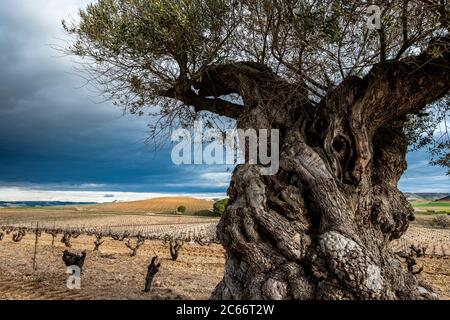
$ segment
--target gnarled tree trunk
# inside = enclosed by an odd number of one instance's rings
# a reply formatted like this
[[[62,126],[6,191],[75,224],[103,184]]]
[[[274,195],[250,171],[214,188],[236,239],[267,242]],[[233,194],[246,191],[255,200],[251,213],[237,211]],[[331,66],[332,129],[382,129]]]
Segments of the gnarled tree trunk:
[[[312,106],[301,87],[289,85],[261,66],[246,64],[237,65],[229,73],[224,69],[210,71],[208,80],[225,87],[237,86],[245,104],[245,111],[238,118],[238,128],[280,129],[280,171],[274,176],[262,176],[258,165],[241,165],[236,168],[229,190],[230,202],[218,228],[218,234],[226,251],[226,266],[224,278],[214,291],[212,299],[411,299],[429,297],[426,291],[421,289],[415,276],[404,269],[400,259],[388,248],[389,242],[400,237],[414,218],[412,207],[397,188],[397,184],[406,167],[407,141],[403,133],[406,115],[419,111],[449,91],[450,77],[447,69],[436,66],[448,65],[449,58],[447,53],[433,60],[425,53],[410,61],[388,62],[377,66],[363,79],[351,77],[326,96],[317,106]],[[196,84],[203,92],[207,93],[206,85]],[[249,68],[256,74],[249,76]]]

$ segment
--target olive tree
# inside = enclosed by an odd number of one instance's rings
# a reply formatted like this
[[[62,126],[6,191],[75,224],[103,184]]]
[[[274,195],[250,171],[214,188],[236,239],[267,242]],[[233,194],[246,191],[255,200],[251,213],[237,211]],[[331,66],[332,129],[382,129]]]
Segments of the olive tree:
[[[218,235],[227,253],[224,278],[211,296],[216,299],[397,299],[422,298],[430,296],[414,275],[404,270],[400,261],[388,247],[391,240],[401,237],[414,217],[412,207],[396,186],[406,167],[405,157],[410,143],[434,145],[434,162],[444,166],[449,164],[447,136],[436,142],[434,131],[429,129],[430,124],[439,124],[448,114],[448,93],[450,88],[449,11],[447,1],[427,0],[364,1],[260,0],[99,0],[80,11],[79,19],[62,23],[73,39],[67,51],[83,58],[81,65],[104,94],[133,114],[151,115],[151,132],[154,137],[178,127],[187,127],[201,115],[214,125],[216,117],[232,119],[239,129],[278,129],[280,133],[280,169],[276,175],[264,176],[259,169],[263,164],[236,166],[229,190],[229,203],[218,227]]]

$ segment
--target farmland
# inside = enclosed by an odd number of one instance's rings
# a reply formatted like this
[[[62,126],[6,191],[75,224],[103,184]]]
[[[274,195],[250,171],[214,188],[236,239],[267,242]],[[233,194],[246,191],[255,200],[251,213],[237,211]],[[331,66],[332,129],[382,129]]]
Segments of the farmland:
[[[6,233],[16,230],[32,231],[37,229],[41,229],[50,233],[63,234],[67,233],[81,235],[100,235],[104,237],[120,237],[125,234],[127,238],[143,237],[147,240],[161,240],[166,237],[189,242],[199,241],[203,243],[215,241],[215,227],[218,219],[210,216],[213,202],[206,200],[175,197],[173,198],[163,198],[144,201],[88,206],[37,208],[23,208],[9,209],[0,211],[0,224]],[[192,208],[191,214],[176,214],[176,208],[181,204],[185,204]],[[204,215],[204,211],[209,212],[210,217]],[[202,215],[194,215],[198,212],[202,212]]]
[[[224,262],[224,253],[222,247],[208,240],[214,240],[217,218],[194,215],[196,210],[204,211],[212,209],[212,202],[205,200],[177,198],[126,203],[115,203],[106,205],[40,208],[20,208],[0,210],[0,226],[4,226],[3,230],[4,238],[0,243],[0,298],[7,299],[174,299],[181,298],[196,299],[207,298],[223,274]],[[68,244],[59,241],[69,233],[71,237],[69,244],[71,252],[80,252],[87,249],[88,255],[83,275],[83,289],[79,291],[71,291],[66,288],[66,269],[61,260],[62,253]],[[142,290],[149,259],[154,256],[160,256],[162,267],[150,294],[144,294]],[[176,263],[170,257],[168,245],[162,242],[177,238],[185,242]],[[35,239],[34,233],[37,228],[43,232],[38,241],[37,270],[33,270],[30,260],[33,255]],[[135,256],[131,258],[128,243],[133,243],[138,236],[146,240]],[[173,213],[181,203],[186,206],[191,214],[181,215]],[[26,234],[20,242],[10,240],[22,230],[26,230]],[[100,235],[102,240],[98,251],[94,251],[95,239]],[[56,242],[52,234],[53,230],[57,232]]]
[[[206,299],[222,277],[224,265],[224,252],[220,245],[203,246],[186,244],[181,251],[179,259],[175,262],[171,260],[168,248],[160,241],[147,241],[139,251],[136,257],[130,257],[129,252],[124,243],[109,239],[101,246],[100,251],[91,251],[94,246],[92,237],[81,236],[72,242],[71,252],[80,252],[88,248],[88,254],[83,272],[82,283],[82,289],[73,291],[66,289],[66,268],[61,259],[65,247],[63,243],[56,241],[55,246],[51,246],[52,238],[48,235],[43,235],[40,240],[39,251],[37,258],[37,271],[32,270],[31,259],[33,252],[34,240],[32,236],[26,237],[20,242],[16,243],[8,239],[0,242],[0,255],[1,259],[0,274],[0,298],[7,299],[136,299]],[[162,267],[154,282],[152,292],[148,294],[143,293],[145,275],[150,258],[157,255],[161,258]]]
[[[412,201],[412,205],[414,209],[418,212],[440,213],[450,213],[450,201]]]
[[[181,198],[173,198],[129,203],[61,207],[0,209],[0,233],[4,234],[0,245],[0,299],[207,299],[223,275],[225,258],[223,249],[217,242],[215,231],[218,219],[204,214],[212,208],[212,201]],[[425,248],[426,256],[417,259],[418,267],[425,268],[419,276],[429,282],[441,298],[450,298],[449,289],[450,229],[433,228],[430,222],[434,215],[417,213],[417,218],[403,238],[392,243],[392,249],[397,252],[404,252],[412,245]],[[66,288],[66,268],[61,258],[65,248],[75,253],[88,250],[82,278],[82,289],[73,291]],[[150,259],[158,255],[161,260],[161,271],[156,275],[151,293],[143,293],[145,275]],[[175,262],[169,249],[171,241],[180,241],[184,243]],[[189,211],[185,214],[176,214],[176,207],[184,204]],[[130,253],[130,248],[135,248],[141,240],[134,257]],[[36,269],[33,268],[33,258],[36,249]],[[20,238],[21,231],[24,235]]]
[[[172,213],[176,212],[178,207],[182,206],[186,207],[188,213],[196,213],[204,211],[211,210],[214,202],[210,200],[198,199],[187,197],[166,197],[140,201],[128,202],[118,202],[84,207],[88,210],[93,210],[97,212],[134,212],[132,213],[141,212],[164,213]]]

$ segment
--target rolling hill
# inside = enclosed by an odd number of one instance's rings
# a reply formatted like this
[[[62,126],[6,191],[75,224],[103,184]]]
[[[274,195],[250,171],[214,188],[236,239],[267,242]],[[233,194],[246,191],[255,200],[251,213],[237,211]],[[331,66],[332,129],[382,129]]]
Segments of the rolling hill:
[[[446,196],[446,197],[440,199],[437,201],[444,202],[450,202],[450,196]]]
[[[445,197],[450,197],[450,194],[446,193],[412,193],[406,192],[405,195],[409,201],[431,201],[438,200]]]
[[[200,199],[188,197],[165,197],[161,198],[157,198],[153,199],[129,202],[119,202],[95,205],[91,207],[98,211],[130,212],[166,213],[172,212],[176,212],[179,206],[185,206],[188,212],[195,212],[207,210],[212,210],[214,202],[210,200]]]

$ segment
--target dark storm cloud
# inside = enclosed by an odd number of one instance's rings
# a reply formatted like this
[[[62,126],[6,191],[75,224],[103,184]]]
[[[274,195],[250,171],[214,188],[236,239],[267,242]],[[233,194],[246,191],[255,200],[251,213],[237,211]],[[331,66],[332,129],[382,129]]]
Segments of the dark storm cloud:
[[[52,185],[59,183],[66,185],[93,183],[119,187],[123,184],[131,186],[135,189],[158,189],[168,182],[183,182],[188,177],[180,177],[168,158],[169,150],[163,150],[154,155],[152,146],[143,144],[146,137],[146,123],[144,119],[122,116],[121,110],[106,103],[97,105],[88,97],[93,94],[88,89],[79,87],[84,83],[81,77],[73,74],[72,59],[57,57],[61,55],[50,45],[61,45],[64,36],[59,21],[84,3],[79,1],[22,1],[3,1],[0,13],[0,179],[4,184],[19,183],[47,184]]]
[[[0,186],[25,186],[72,189],[76,188],[132,191],[189,192],[224,192],[230,176],[223,168],[211,167],[175,167],[170,160],[170,149],[162,150],[154,154],[152,146],[143,144],[146,137],[146,119],[123,117],[121,110],[107,103],[96,104],[89,98],[93,93],[85,88],[80,88],[84,81],[73,73],[73,61],[69,58],[61,58],[51,45],[63,45],[65,37],[60,24],[61,19],[74,15],[79,7],[83,7],[90,1],[70,0],[3,0],[0,12]],[[406,179],[403,186],[411,187]],[[448,180],[443,184],[444,188],[449,185]]]

